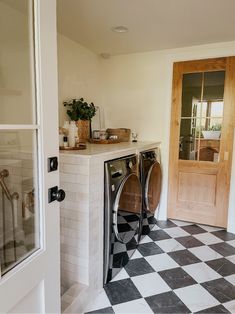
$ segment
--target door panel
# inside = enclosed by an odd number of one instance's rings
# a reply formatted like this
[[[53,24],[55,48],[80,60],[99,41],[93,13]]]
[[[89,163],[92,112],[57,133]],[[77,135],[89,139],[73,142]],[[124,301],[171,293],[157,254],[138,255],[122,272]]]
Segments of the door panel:
[[[119,241],[126,244],[133,238],[137,231],[139,227],[140,216],[142,208],[142,202],[141,187],[139,179],[136,174],[132,173],[125,178],[119,188],[116,199],[114,205],[114,231],[116,236]]]
[[[28,313],[60,313],[60,274],[59,263],[60,259],[59,214],[59,205],[56,201],[48,205],[48,188],[59,185],[59,175],[58,171],[47,173],[47,157],[58,156],[58,126],[57,89],[56,0],[22,0],[16,1],[6,0],[0,2],[0,13],[3,17],[4,25],[0,31],[0,35],[7,34],[7,36],[0,36],[1,53],[5,56],[0,61],[1,72],[0,83],[0,99],[2,108],[0,126],[0,168],[5,167],[9,168],[10,175],[5,182],[12,196],[16,191],[20,196],[13,209],[16,218],[13,222],[11,210],[8,219],[10,230],[21,231],[21,236],[26,240],[22,248],[18,246],[22,241],[17,242],[17,265],[12,262],[9,266],[15,266],[0,278],[0,313],[19,312],[26,308]],[[12,62],[6,62],[7,57],[11,58]],[[8,198],[5,190],[4,199]],[[6,181],[14,178],[14,182]],[[14,250],[14,241],[11,242]],[[2,267],[6,267],[4,262]]]
[[[199,223],[205,223],[217,226],[226,227],[231,165],[235,111],[235,79],[235,57],[179,62],[174,64],[172,102],[171,129],[170,149],[169,178],[168,217],[178,219],[183,219]],[[203,131],[214,131],[208,133]]]
[[[179,172],[178,193],[178,200],[188,202],[196,202],[213,206],[215,203],[216,181],[216,175],[197,173],[189,173]],[[192,188],[193,185],[193,190]]]
[[[161,192],[162,178],[161,167],[159,163],[160,162],[155,162],[151,167],[149,170],[145,185],[145,202],[147,211],[153,214],[154,214],[158,206],[160,199]]]

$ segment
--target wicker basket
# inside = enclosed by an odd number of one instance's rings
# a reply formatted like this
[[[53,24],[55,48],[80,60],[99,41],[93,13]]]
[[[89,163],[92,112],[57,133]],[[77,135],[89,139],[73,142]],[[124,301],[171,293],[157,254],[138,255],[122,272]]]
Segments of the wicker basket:
[[[107,128],[108,137],[113,136],[111,135],[116,135],[118,136],[118,140],[121,142],[126,142],[130,141],[131,130],[130,129],[122,128],[113,129],[109,128],[108,130]]]
[[[82,142],[87,142],[89,140],[90,136],[90,120],[77,120],[76,123],[76,125],[78,129],[78,133],[79,141]]]

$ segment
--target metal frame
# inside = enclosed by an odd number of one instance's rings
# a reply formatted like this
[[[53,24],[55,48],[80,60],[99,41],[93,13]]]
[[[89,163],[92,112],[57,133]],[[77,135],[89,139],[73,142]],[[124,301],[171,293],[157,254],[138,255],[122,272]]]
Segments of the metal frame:
[[[130,177],[135,176],[138,180],[140,192],[141,195],[142,193],[142,191],[141,184],[137,175],[138,174],[132,173],[128,175],[127,175],[123,180],[118,190],[115,200],[113,208],[113,227],[115,235],[118,240],[119,241],[124,244],[126,244],[130,241],[125,242],[120,238],[117,225],[117,217],[119,206],[120,197],[123,190],[123,188],[126,183]],[[140,214],[141,216],[141,211]],[[141,202],[142,204],[142,201]]]
[[[144,194],[145,203],[147,211],[150,212],[151,212],[149,206],[148,194],[149,186],[150,177],[154,166],[157,164],[160,165],[160,163],[156,160],[151,166],[148,172],[148,174],[146,180]],[[159,204],[158,202],[157,207]]]

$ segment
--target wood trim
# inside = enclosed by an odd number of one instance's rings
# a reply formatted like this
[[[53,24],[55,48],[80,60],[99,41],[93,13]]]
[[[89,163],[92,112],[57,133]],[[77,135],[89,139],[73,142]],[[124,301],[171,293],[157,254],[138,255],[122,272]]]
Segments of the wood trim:
[[[174,176],[174,170],[177,165],[178,156],[179,152],[179,144],[178,146],[179,134],[180,121],[181,111],[181,106],[180,106],[182,95],[182,72],[183,66],[182,61],[178,63],[174,63],[173,68],[173,78],[172,87],[173,85],[172,94],[172,108],[171,112],[170,135],[170,153],[169,160],[168,191],[168,195],[173,195],[174,187],[177,183],[177,176]],[[170,216],[173,209],[174,203],[177,199],[168,198],[168,213]]]
[[[181,65],[183,73],[193,73],[211,71],[216,71],[225,70],[226,68],[226,59],[228,58],[213,58],[209,59],[197,60],[190,61],[186,61],[174,63]]]
[[[230,187],[230,183],[232,163],[233,142],[235,122],[235,109],[234,111],[235,105],[235,57],[226,57],[226,74],[225,81],[224,102],[226,105],[226,109],[224,113],[222,127],[220,152],[221,156],[221,161],[223,165],[225,186],[224,188],[226,191],[227,195],[229,195]],[[224,225],[227,226],[228,211],[227,213],[217,210],[216,216],[218,221],[222,220]],[[229,197],[223,196],[223,202],[225,207],[228,208]],[[226,152],[229,152],[228,160],[225,160],[224,157]],[[221,193],[220,189],[218,189],[217,193]]]

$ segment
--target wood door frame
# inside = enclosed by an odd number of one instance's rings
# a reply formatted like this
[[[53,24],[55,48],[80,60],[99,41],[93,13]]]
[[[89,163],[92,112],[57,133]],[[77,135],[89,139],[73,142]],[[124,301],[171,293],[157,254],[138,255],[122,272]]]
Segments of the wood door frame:
[[[179,143],[180,127],[181,113],[182,91],[182,82],[183,74],[200,72],[225,70],[226,72],[224,96],[224,102],[229,109],[226,112],[235,107],[235,57],[223,57],[219,58],[215,58],[198,60],[175,62],[173,65],[172,96],[170,132],[169,161],[168,188],[168,217],[171,218],[173,210],[174,203],[171,199],[179,176],[175,174],[175,167],[178,167],[178,163],[182,165],[185,161],[179,160]],[[227,209],[226,214],[223,212],[223,218],[221,213],[217,212],[216,215],[218,218],[223,220],[223,226],[226,227],[227,225],[229,194],[232,160],[233,139],[235,120],[235,114],[234,111],[232,115],[224,115],[223,119],[222,128],[220,153],[221,159],[226,167],[226,197],[223,198]],[[200,161],[200,165],[207,167],[213,172],[213,163]],[[187,161],[189,167],[191,166],[199,165],[197,161]],[[225,152],[229,152],[228,160],[224,161]]]

